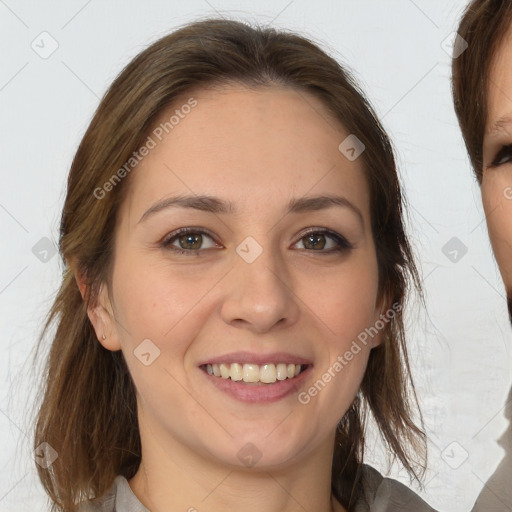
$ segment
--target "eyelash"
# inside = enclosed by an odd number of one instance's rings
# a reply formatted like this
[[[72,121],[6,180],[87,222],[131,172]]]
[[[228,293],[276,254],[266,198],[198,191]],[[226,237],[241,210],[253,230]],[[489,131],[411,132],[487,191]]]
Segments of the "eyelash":
[[[297,243],[307,236],[312,234],[319,235],[327,235],[334,240],[337,245],[337,247],[326,250],[316,250],[303,249],[309,252],[316,252],[322,254],[329,254],[337,252],[344,252],[353,249],[353,245],[343,236],[331,230],[315,228],[309,228],[298,241]],[[206,235],[213,239],[212,235],[202,229],[196,228],[180,228],[180,229],[170,234],[161,242],[161,246],[165,249],[169,249],[178,254],[182,254],[188,256],[199,255],[199,253],[204,251],[204,249],[194,250],[187,250],[172,246],[171,243],[184,234],[197,234]]]
[[[500,162],[503,158],[508,156],[512,158],[512,144],[508,144],[510,145],[505,145],[501,147],[499,151],[490,165],[490,167],[497,167],[511,162],[511,160],[510,159],[503,162]]]

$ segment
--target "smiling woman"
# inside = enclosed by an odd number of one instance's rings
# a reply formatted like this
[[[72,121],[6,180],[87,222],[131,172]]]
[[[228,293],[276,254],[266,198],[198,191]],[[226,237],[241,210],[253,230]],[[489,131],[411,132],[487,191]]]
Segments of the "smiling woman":
[[[420,476],[424,461],[425,436],[413,418],[420,418],[408,365],[402,311],[408,285],[419,287],[417,273],[402,222],[402,198],[391,145],[376,116],[347,71],[305,37],[225,19],[195,22],[155,42],[132,61],[109,88],[83,138],[72,165],[61,223],[60,251],[66,266],[61,288],[44,329],[56,323],[34,443],[45,447],[48,464],[38,465],[39,475],[56,511],[93,510],[125,512],[181,510],[355,511],[433,510],[403,485],[383,477],[363,463],[367,417],[371,413],[390,452],[413,476]],[[98,198],[96,193],[149,139],[155,143],[116,184]],[[177,111],[182,112],[177,123],[170,121]]]

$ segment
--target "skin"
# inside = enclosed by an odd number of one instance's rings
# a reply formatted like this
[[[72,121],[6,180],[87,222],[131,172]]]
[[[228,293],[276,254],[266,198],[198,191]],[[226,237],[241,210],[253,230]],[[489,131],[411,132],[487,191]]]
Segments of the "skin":
[[[298,392],[308,389],[368,326],[372,326],[386,310],[379,299],[377,258],[371,230],[369,192],[360,158],[350,163],[337,148],[349,132],[329,118],[322,103],[308,94],[278,87],[253,89],[232,85],[215,90],[201,90],[193,95],[199,103],[133,171],[126,200],[121,204],[116,234],[111,298],[103,286],[98,305],[88,311],[100,342],[109,350],[122,350],[136,386],[142,449],[142,465],[129,483],[138,500],[153,511],[176,510],[222,511],[236,509],[248,511],[345,510],[331,495],[331,467],[336,426],[354,399],[364,374],[370,350],[381,342],[380,332],[306,406],[300,403],[295,392],[274,403],[243,403],[218,390],[197,365],[210,358],[241,350],[259,353],[286,351],[310,359],[314,368]],[[156,201],[178,194],[213,195],[232,202],[238,212],[216,214],[185,208],[169,208],[138,221]],[[189,226],[209,230],[198,255],[177,254],[158,243],[176,229]],[[291,198],[324,194],[341,194],[361,213],[361,218],[349,208],[337,206],[311,212],[285,214],[285,206]],[[346,237],[354,248],[327,254],[337,244],[328,236],[322,239],[327,245],[322,250],[308,245],[304,232],[308,227],[330,229]],[[144,366],[132,352],[147,337],[162,351],[150,366]],[[250,264],[238,255],[235,248],[249,235],[263,248],[260,256]],[[256,446],[262,457],[252,468],[245,467],[236,455],[247,442]],[[174,239],[174,248],[191,247]],[[176,106],[161,115],[167,120]]]
[[[512,312],[510,307],[512,294],[512,222],[512,149],[499,155],[500,149],[512,143],[512,70],[509,64],[512,58],[512,29],[503,41],[494,57],[489,76],[488,103],[488,116],[483,146],[483,153],[484,169],[481,188],[483,202],[491,243],[505,286],[509,303],[509,310],[512,319]],[[492,166],[498,156],[500,165]]]

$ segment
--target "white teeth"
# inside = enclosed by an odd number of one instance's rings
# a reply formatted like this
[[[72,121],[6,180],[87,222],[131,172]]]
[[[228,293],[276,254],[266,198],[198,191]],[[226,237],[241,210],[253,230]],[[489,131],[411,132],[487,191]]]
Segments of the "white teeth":
[[[221,377],[225,379],[227,379],[230,375],[230,368],[228,365],[224,364],[220,364],[220,369]]]
[[[237,363],[232,363],[230,369],[230,376],[231,380],[236,381],[241,381],[242,379],[242,365]]]
[[[283,363],[279,363],[276,368],[277,372],[276,371],[277,375],[276,376],[278,380],[285,380],[287,377],[287,365]]]
[[[255,382],[259,381],[259,369],[258,365],[252,364],[245,364],[244,363],[242,372],[243,376],[243,381],[246,382]]]
[[[287,378],[291,379],[299,375],[302,366],[298,364],[292,364],[280,363],[276,365],[271,363],[261,365],[253,364],[242,364],[236,363],[228,364],[222,363],[220,364],[206,364],[206,370],[208,374],[225,379],[231,378],[234,381],[243,381],[249,383],[254,383],[258,382],[267,383],[274,383],[278,380],[281,381]]]
[[[265,364],[260,367],[259,375],[259,379],[261,382],[268,383],[273,383],[275,382],[277,377],[276,372],[277,374],[276,369],[274,365],[270,364]]]

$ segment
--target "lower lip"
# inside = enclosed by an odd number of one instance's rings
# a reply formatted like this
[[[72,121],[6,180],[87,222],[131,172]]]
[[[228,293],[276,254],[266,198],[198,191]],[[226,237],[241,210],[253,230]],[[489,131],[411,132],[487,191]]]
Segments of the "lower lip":
[[[263,403],[274,402],[284,398],[292,393],[297,392],[299,387],[307,377],[312,369],[312,365],[308,365],[306,369],[296,377],[292,379],[287,379],[270,384],[258,383],[244,383],[241,381],[235,381],[212,375],[201,369],[200,370],[210,382],[222,391],[240,401],[250,403]]]

